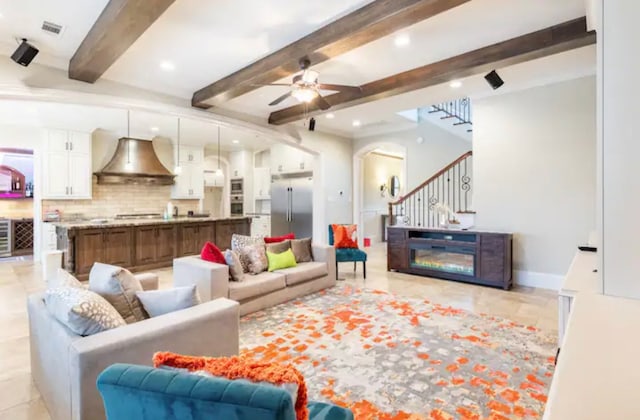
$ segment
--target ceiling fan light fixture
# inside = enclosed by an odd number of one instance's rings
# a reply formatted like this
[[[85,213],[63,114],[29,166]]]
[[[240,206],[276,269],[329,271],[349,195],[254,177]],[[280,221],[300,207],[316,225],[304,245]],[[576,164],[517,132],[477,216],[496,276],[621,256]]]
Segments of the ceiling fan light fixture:
[[[317,82],[319,75],[319,73],[315,71],[311,70],[305,70],[302,75],[302,82],[310,84],[313,84]]]
[[[305,103],[309,103],[313,101],[318,95],[317,90],[313,88],[304,86],[295,87],[292,92],[292,96],[299,101]]]

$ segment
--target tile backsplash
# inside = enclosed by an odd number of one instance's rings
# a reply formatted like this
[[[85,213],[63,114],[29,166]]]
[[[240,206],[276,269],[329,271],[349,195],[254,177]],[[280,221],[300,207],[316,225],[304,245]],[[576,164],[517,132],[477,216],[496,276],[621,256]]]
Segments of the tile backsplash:
[[[170,199],[171,191],[171,186],[152,186],[128,184],[124,185],[98,185],[94,177],[93,183],[92,200],[43,200],[43,207],[44,211],[59,210],[62,214],[62,218],[77,214],[90,218],[112,217],[118,214],[143,213],[162,213],[166,208],[167,204],[170,200],[178,208],[180,215],[185,214],[190,210],[198,213],[199,200],[174,200]]]
[[[14,200],[4,199],[0,201],[0,218],[33,218],[33,199],[22,199]]]

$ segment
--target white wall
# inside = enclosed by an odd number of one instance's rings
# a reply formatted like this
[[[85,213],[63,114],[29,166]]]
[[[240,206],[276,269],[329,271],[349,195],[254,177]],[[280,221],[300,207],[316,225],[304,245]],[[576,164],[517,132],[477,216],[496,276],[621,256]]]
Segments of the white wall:
[[[604,294],[640,299],[640,245],[635,236],[640,229],[640,181],[637,170],[640,153],[640,142],[637,99],[640,94],[640,83],[637,78],[640,68],[637,39],[638,30],[637,17],[640,13],[640,1],[602,1],[603,13],[603,32],[599,37],[599,69],[601,88],[601,140],[598,158],[601,165],[601,181],[602,201],[600,210],[601,258],[600,272],[603,277]]]
[[[476,225],[480,229],[514,232],[514,266],[517,282],[534,286],[555,288],[568,268],[577,246],[586,242],[590,231],[595,228],[596,178],[596,82],[594,76],[480,100],[474,102],[474,208],[477,212]]]
[[[406,185],[402,185],[402,191],[406,192],[416,187],[438,171],[472,148],[470,143],[428,122],[423,122],[414,129],[358,139],[354,141],[354,150],[357,151],[372,143],[387,142],[393,142],[406,148],[407,158],[406,164],[407,168],[407,176]],[[422,137],[424,141],[421,145],[416,142],[417,137]]]
[[[381,215],[388,213],[388,202],[393,199],[387,193],[383,196],[380,191],[380,187],[383,183],[389,187],[389,181],[392,176],[398,176],[400,180],[400,185],[404,185],[403,174],[403,159],[395,157],[391,157],[376,153],[370,153],[363,158],[363,192],[362,215],[363,219],[362,236],[371,238],[373,242],[378,242],[382,240],[381,235]]]

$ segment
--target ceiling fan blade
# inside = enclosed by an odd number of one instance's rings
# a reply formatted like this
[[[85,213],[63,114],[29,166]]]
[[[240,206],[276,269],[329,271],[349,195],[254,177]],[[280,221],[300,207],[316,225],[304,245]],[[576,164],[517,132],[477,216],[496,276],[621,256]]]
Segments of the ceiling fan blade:
[[[256,87],[273,86],[285,86],[289,87],[292,85],[285,83],[274,83],[272,84],[251,84],[252,87]]]
[[[269,106],[274,106],[279,104],[289,97],[291,96],[291,91],[290,91],[285,94],[279,97],[270,103],[269,102]]]
[[[316,105],[322,110],[326,110],[330,108],[331,106],[327,100],[323,97],[320,95],[318,95],[315,100]]]
[[[335,84],[326,84],[322,83],[324,84],[318,84],[317,87],[320,90],[326,90],[346,92],[350,92],[359,93],[362,91],[361,87],[355,86],[351,86]]]

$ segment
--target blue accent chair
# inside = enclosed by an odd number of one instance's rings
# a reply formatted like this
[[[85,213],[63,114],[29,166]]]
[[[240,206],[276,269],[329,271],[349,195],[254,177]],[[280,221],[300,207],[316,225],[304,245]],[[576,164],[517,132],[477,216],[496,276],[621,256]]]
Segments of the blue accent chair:
[[[356,270],[356,262],[362,262],[363,266],[363,276],[366,280],[366,268],[367,254],[363,251],[359,249],[355,248],[336,248],[336,279],[338,279],[338,262],[354,262],[354,273]],[[334,246],[334,239],[333,230],[331,225],[328,225],[328,231],[329,245]]]
[[[288,392],[275,386],[254,384],[248,381],[206,377],[176,371],[129,364],[113,364],[103,371],[97,379],[97,387],[102,396],[107,420],[209,420],[213,419],[236,420],[296,420],[296,415],[291,397]],[[353,420],[354,416],[350,410],[333,405],[319,402],[309,402],[310,420]]]

